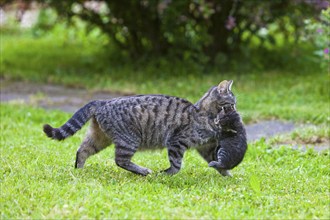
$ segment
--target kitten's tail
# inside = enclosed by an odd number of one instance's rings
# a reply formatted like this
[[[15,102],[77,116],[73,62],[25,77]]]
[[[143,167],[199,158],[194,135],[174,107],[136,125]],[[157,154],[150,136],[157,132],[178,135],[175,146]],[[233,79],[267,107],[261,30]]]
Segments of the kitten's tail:
[[[104,104],[104,101],[100,101],[96,100],[97,101],[92,101],[77,111],[65,124],[58,128],[54,128],[47,124],[44,125],[43,128],[44,133],[50,138],[57,140],[63,140],[68,137],[74,135],[77,131],[81,129],[86,122],[94,115],[96,109],[100,106]]]

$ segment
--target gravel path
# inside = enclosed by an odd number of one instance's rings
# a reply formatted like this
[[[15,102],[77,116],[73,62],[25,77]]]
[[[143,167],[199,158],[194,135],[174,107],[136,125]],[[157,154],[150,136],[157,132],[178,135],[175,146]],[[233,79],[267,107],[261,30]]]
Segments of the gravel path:
[[[21,82],[9,82],[1,80],[0,92],[1,96],[1,102],[22,102],[35,105],[40,106],[46,109],[56,109],[72,113],[92,99],[110,99],[121,95],[107,92],[94,91],[90,91],[83,89],[69,88],[57,85],[49,85]],[[247,134],[249,142],[257,140],[261,138],[269,138],[278,135],[292,132],[296,127],[294,123],[278,121],[279,120],[273,120],[271,121],[263,121],[253,124],[246,125]],[[314,149],[319,150],[325,149],[329,146],[318,146]],[[290,146],[294,148],[298,146]]]
[[[37,105],[47,109],[56,109],[61,110],[67,112],[75,112],[79,108],[86,104],[88,101],[96,99],[109,99],[120,96],[119,94],[110,93],[106,92],[94,91],[90,91],[83,89],[70,88],[56,85],[38,84],[34,83],[16,82],[6,82],[1,79],[1,85],[0,89],[1,95],[1,102],[11,102],[9,101],[23,102]]]
[[[289,122],[284,122],[276,120],[271,120],[273,121],[262,121],[255,124],[246,125],[246,129],[248,138],[248,141],[254,141],[264,137],[265,138],[273,137],[274,136],[281,134],[289,133],[293,131],[295,129],[295,125],[293,123]]]

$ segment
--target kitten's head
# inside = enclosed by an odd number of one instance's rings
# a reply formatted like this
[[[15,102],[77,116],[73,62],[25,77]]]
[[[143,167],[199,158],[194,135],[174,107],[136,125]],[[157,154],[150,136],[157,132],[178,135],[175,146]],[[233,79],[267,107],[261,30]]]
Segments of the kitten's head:
[[[197,108],[199,109],[207,112],[211,115],[215,117],[223,108],[225,106],[232,106],[234,107],[236,103],[236,98],[234,94],[232,93],[231,89],[233,82],[233,80],[225,80],[221,82],[220,82],[218,86],[215,86],[210,89],[196,104]]]
[[[215,124],[219,126],[224,129],[234,127],[235,123],[236,122],[241,120],[240,117],[239,113],[236,111],[235,107],[231,106],[231,105],[224,106],[214,120]]]

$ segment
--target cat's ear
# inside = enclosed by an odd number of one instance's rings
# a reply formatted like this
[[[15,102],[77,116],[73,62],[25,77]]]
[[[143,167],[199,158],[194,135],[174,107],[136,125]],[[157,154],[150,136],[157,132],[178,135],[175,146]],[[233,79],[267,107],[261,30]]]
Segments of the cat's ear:
[[[227,80],[223,80],[218,86],[217,89],[220,94],[229,93],[227,92],[231,91],[231,87],[233,82],[232,80],[228,81]]]
[[[227,86],[229,92],[230,91],[231,91],[232,86],[233,82],[233,80],[229,80],[228,83],[228,88]]]

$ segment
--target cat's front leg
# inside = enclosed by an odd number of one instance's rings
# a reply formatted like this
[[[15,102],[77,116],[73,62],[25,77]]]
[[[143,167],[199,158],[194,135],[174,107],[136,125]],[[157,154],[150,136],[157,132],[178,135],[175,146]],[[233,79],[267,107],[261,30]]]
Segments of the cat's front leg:
[[[183,156],[185,151],[186,151],[187,147],[184,143],[174,144],[169,146],[168,149],[168,154],[170,165],[171,166],[167,169],[162,172],[164,172],[168,174],[173,175],[179,172],[181,168]]]

